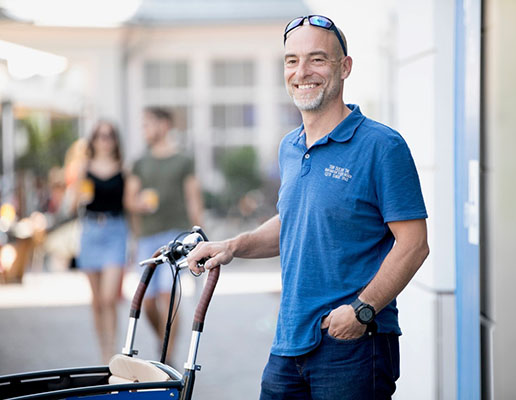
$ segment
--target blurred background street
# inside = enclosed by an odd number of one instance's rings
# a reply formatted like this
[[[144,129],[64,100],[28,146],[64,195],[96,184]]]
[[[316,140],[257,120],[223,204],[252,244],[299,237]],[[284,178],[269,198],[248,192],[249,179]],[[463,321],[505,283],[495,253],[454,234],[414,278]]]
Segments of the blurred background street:
[[[207,315],[205,327],[201,340],[198,362],[203,368],[196,378],[195,399],[250,399],[258,397],[261,373],[267,359],[274,332],[279,301],[280,278],[278,259],[263,261],[237,261],[224,268]],[[88,281],[79,271],[56,273],[29,273],[25,276],[23,285],[14,285],[0,289],[0,374],[6,374],[46,369],[95,365],[101,365],[100,356],[93,326]],[[182,373],[190,342],[190,329],[194,310],[195,286],[194,277],[185,271],[182,275],[183,296],[180,311],[181,324],[176,348],[173,353],[173,366]],[[139,351],[138,358],[159,360],[161,349],[143,314],[138,323],[135,346]],[[118,350],[123,347],[128,320],[130,300],[138,279],[133,272],[126,277],[124,297],[119,306],[119,319]],[[195,278],[202,284],[203,278]]]

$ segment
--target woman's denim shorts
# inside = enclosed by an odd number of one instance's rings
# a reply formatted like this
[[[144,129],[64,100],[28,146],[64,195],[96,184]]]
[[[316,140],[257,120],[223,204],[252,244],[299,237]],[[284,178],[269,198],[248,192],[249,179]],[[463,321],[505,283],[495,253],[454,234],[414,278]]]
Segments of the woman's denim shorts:
[[[100,270],[107,266],[124,268],[126,261],[128,229],[126,218],[122,215],[111,215],[107,213],[90,213],[81,219],[82,227],[82,231],[80,239],[80,249],[77,261],[78,266],[81,270],[92,271]]]

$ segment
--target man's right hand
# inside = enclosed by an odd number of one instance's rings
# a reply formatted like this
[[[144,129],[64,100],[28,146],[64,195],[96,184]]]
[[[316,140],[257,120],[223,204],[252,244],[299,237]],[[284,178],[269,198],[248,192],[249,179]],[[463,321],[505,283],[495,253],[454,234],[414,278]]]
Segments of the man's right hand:
[[[187,259],[189,269],[197,274],[201,273],[221,265],[224,265],[230,263],[234,257],[232,250],[230,248],[230,241],[222,241],[218,242],[201,242],[188,254]],[[197,264],[203,260],[205,260],[204,267]]]

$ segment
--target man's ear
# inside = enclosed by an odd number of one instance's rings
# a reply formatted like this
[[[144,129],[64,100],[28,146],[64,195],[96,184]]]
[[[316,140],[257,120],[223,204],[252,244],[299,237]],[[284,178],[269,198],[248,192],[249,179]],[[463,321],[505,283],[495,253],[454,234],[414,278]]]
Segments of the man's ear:
[[[345,79],[350,75],[352,68],[352,66],[353,62],[351,57],[349,56],[345,56],[341,61],[341,79]]]

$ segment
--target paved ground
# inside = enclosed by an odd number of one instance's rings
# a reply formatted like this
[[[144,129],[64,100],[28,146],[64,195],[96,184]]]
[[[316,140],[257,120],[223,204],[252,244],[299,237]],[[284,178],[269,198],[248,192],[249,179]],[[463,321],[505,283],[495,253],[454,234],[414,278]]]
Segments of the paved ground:
[[[236,262],[224,268],[207,316],[197,363],[202,364],[202,371],[197,375],[194,398],[215,400],[248,399],[258,398],[260,376],[267,358],[274,331],[279,303],[279,292],[280,284],[278,259],[271,260]],[[77,366],[96,365],[100,364],[89,306],[89,288],[83,275],[76,272],[48,273],[26,274],[21,285],[0,285],[0,374],[4,374],[45,369]],[[175,367],[182,371],[190,340],[190,330],[194,306],[195,285],[187,274],[183,280],[182,322],[178,340],[178,349],[173,357]],[[139,357],[146,359],[159,359],[159,345],[143,317],[139,323],[135,346],[140,352]],[[128,319],[129,301],[125,300],[119,307],[119,348],[122,348]],[[135,279],[130,274],[123,291],[128,299],[134,289]]]

